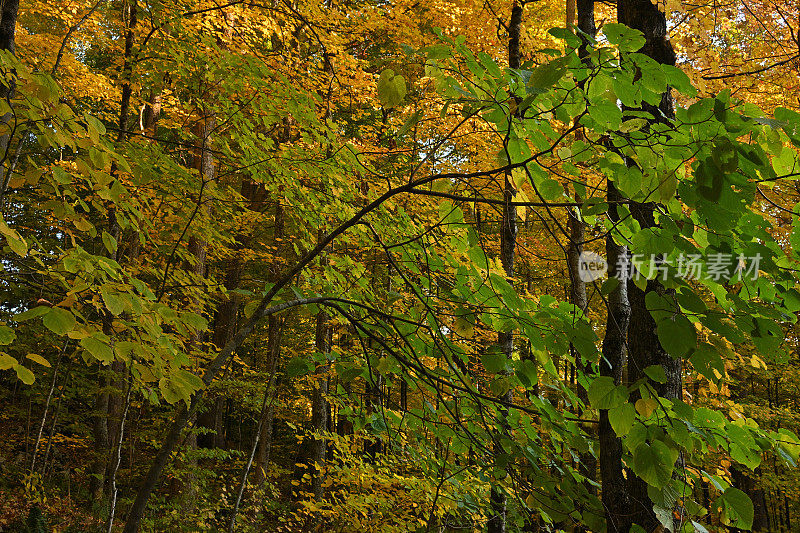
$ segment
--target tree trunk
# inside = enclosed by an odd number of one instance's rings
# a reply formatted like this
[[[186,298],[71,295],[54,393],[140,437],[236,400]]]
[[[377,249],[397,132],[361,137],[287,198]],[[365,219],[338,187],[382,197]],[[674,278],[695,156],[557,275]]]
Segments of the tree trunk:
[[[15,30],[19,5],[19,0],[5,0],[0,8],[0,50],[5,50],[15,54]],[[7,157],[10,147],[11,138],[9,133],[0,134],[0,159],[5,161],[10,159]],[[0,207],[10,178],[10,166],[7,174],[5,166],[0,165]],[[0,99],[5,100],[10,100],[13,95],[14,88],[13,83],[8,87],[0,86]],[[13,119],[14,114],[10,111],[0,118],[0,126],[5,131],[5,126],[9,124]]]
[[[643,371],[647,366],[658,365],[663,367],[667,378],[666,383],[650,383],[659,395],[669,399],[680,399],[682,394],[681,360],[671,357],[661,345],[656,332],[656,323],[646,306],[647,293],[667,294],[666,290],[658,279],[648,280],[644,291],[637,287],[633,279],[628,279],[628,286],[631,309],[630,327],[628,334],[629,356],[629,380],[633,382],[644,376]],[[617,0],[618,22],[642,32],[646,40],[641,52],[662,64],[675,65],[675,55],[667,35],[666,18],[659,8],[648,0]],[[647,493],[647,485],[635,475],[629,478],[630,495],[632,503],[633,522],[651,531],[660,524],[654,513],[652,503]],[[654,213],[655,203],[631,203],[630,208],[633,216],[643,229],[655,226]],[[661,104],[656,108],[646,105],[642,107],[654,115],[656,121],[667,121],[675,116],[671,93],[669,89],[662,96]]]
[[[631,313],[624,273],[619,271],[621,260],[627,256],[627,248],[614,242],[613,234],[609,233],[606,238],[606,251],[609,279],[616,277],[621,280],[616,287],[608,294],[606,330],[602,346],[602,357],[600,363],[600,375],[612,377],[617,385],[622,382],[626,337]],[[627,532],[630,527],[628,515],[630,502],[622,469],[622,444],[610,424],[607,410],[599,410],[599,459],[601,476],[602,502],[605,510],[608,533]],[[616,203],[621,197],[613,183],[607,181],[607,198],[609,202],[609,217],[613,223],[619,220]]]
[[[256,456],[256,486],[262,486],[266,480],[270,460],[274,417],[274,399],[276,395],[277,382],[276,377],[277,363],[280,355],[282,331],[284,321],[277,316],[270,316],[268,324],[267,357],[266,365],[269,378],[267,385],[267,390],[271,397],[262,413],[262,418],[260,422],[261,430]]]
[[[327,400],[328,388],[327,372],[329,368],[327,364],[321,364],[316,368],[314,388],[312,396],[312,427],[315,432],[327,432],[328,418],[328,404]],[[312,474],[312,491],[316,500],[321,500],[324,495],[323,481],[325,476],[326,448],[326,442],[324,438],[315,438],[311,444],[310,463]],[[330,352],[331,336],[331,331],[326,311],[320,311],[317,315],[315,341],[317,351],[326,354]]]
[[[579,258],[583,250],[583,242],[585,238],[585,226],[578,217],[580,207],[576,207],[576,211],[568,210],[568,221],[567,228],[570,239],[567,252],[571,286],[571,302],[585,314],[588,307],[588,301],[585,282],[580,278],[578,267]],[[596,33],[594,17],[594,0],[578,0],[575,7],[577,11],[577,27],[583,33],[593,37]],[[597,461],[594,455],[590,452],[581,455],[579,472],[593,481],[596,477]],[[592,373],[592,361],[582,361],[579,353],[570,345],[575,361],[575,366],[587,376]],[[587,389],[579,382],[577,386],[577,393],[578,397],[586,408],[579,413],[579,418],[584,419],[588,417],[587,413],[589,403]],[[582,44],[579,50],[579,56],[586,61],[588,40],[582,36]],[[597,432],[593,424],[586,423],[583,430],[589,435],[593,435]],[[597,492],[590,484],[586,483],[587,490],[593,494]],[[567,14],[567,26],[573,22],[568,9]],[[570,6],[573,0],[567,0],[567,5]]]
[[[112,461],[113,443],[115,443],[122,424],[122,385],[118,377],[126,369],[123,361],[113,361],[110,368],[110,373],[101,376],[93,423],[95,460],[92,470],[92,479],[89,484],[93,503],[99,503],[104,493],[110,497],[112,487],[108,484]],[[127,138],[127,127],[132,93],[131,84],[134,29],[137,24],[137,6],[135,2],[123,4],[122,17],[125,24],[125,35],[122,72],[122,85],[116,142],[120,143]],[[116,219],[116,211],[113,205],[109,207],[107,216],[108,232],[119,242],[119,226]],[[113,347],[114,333],[112,325],[113,316],[105,309],[102,313],[102,332],[110,337]],[[117,167],[112,162],[111,175],[116,177]],[[107,252],[111,259],[119,260],[117,253]],[[108,421],[116,421],[111,426]]]
[[[517,230],[517,216],[516,207],[512,204],[515,192],[510,172],[505,173],[503,196],[504,200],[502,216],[501,241],[501,262],[509,282],[513,281]],[[508,59],[509,67],[513,69],[520,69],[520,35],[523,9],[522,5],[515,0],[511,12],[509,23]],[[492,486],[490,497],[491,505],[491,514],[487,524],[487,533],[504,533],[506,528],[507,496],[503,490]],[[514,342],[514,335],[512,331],[498,333],[498,342],[502,352],[508,360],[512,358]],[[509,403],[513,401],[512,393],[510,389],[502,396],[502,400]],[[495,442],[495,453],[502,453],[499,442]]]

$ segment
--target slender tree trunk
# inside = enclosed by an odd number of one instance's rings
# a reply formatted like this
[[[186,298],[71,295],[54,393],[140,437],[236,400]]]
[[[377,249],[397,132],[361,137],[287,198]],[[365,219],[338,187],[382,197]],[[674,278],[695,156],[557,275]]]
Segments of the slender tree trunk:
[[[239,288],[243,269],[242,263],[239,257],[234,257],[226,261],[223,285],[227,291],[218,305],[214,322],[213,342],[217,348],[221,348],[232,339],[237,327],[237,319],[240,306],[240,297],[232,291]],[[208,408],[198,416],[198,425],[211,430],[211,432],[198,437],[198,444],[205,448],[225,448],[226,432],[224,416],[226,403],[225,395],[218,392],[207,398]]]
[[[608,294],[606,331],[602,347],[602,357],[600,363],[600,375],[612,377],[617,385],[622,382],[626,337],[631,313],[625,276],[618,268],[627,256],[627,248],[616,243],[611,232],[606,236],[606,255],[609,267],[608,274],[610,279],[616,277],[621,280],[616,287]],[[622,444],[610,424],[607,410],[599,410],[599,459],[601,476],[602,502],[605,510],[608,533],[627,533],[630,527],[629,516],[629,498],[622,468]],[[608,181],[609,218],[616,223],[619,219],[615,202],[621,198],[613,182]]]
[[[106,468],[106,461],[108,441],[108,419],[109,397],[106,374],[99,364],[99,375],[98,380],[99,390],[96,396],[92,417],[93,439],[93,463],[91,468],[90,487],[91,502],[100,503],[104,484],[103,479]]]
[[[267,359],[267,370],[270,376],[267,386],[270,395],[270,399],[262,413],[262,419],[260,423],[260,434],[256,457],[256,482],[259,487],[266,481],[270,461],[274,418],[274,399],[277,393],[277,385],[276,374],[277,364],[280,354],[283,320],[275,316],[270,316],[268,324]]]
[[[119,377],[125,370],[125,363],[121,361],[112,361],[109,373],[101,372],[98,395],[95,405],[95,412],[93,418],[95,461],[92,470],[92,478],[90,482],[90,492],[95,503],[99,502],[105,492],[106,496],[111,496],[111,488],[108,482],[112,464],[113,447],[121,424],[123,406],[122,395],[122,384]],[[131,83],[134,30],[137,24],[137,5],[135,1],[123,2],[121,15],[126,29],[121,78],[123,82],[121,92],[120,109],[118,117],[118,131],[116,142],[121,144],[126,138],[132,91]],[[108,222],[108,232],[119,242],[119,226],[116,219],[116,211],[113,205],[109,207],[107,218]],[[111,338],[113,346],[114,334],[112,326],[113,316],[105,310],[102,314],[103,332]],[[111,175],[116,177],[117,169],[116,164],[112,162]],[[117,252],[109,252],[109,256],[115,260],[119,259]]]
[[[259,443],[256,456],[256,473],[257,485],[261,486],[266,481],[271,452],[275,408],[274,407],[274,400],[277,394],[277,366],[280,355],[283,321],[277,317],[270,316],[268,326],[267,359],[266,366],[270,377],[267,387],[271,395],[270,399],[261,415]],[[278,247],[285,232],[285,214],[279,198],[276,202],[273,237],[274,246]],[[269,275],[274,279],[274,274]]]
[[[312,427],[315,432],[327,432],[328,418],[328,404],[327,400],[328,388],[327,372],[329,368],[327,364],[321,364],[316,367],[314,389],[312,395]],[[326,440],[320,437],[316,437],[311,444],[310,465],[312,472],[312,491],[316,500],[321,500],[324,495],[323,483],[325,475],[326,451]],[[320,311],[317,315],[315,341],[317,351],[326,354],[330,353],[331,335],[332,331],[328,321],[328,317],[326,311]]]
[[[571,289],[571,302],[585,314],[588,307],[588,301],[585,282],[579,278],[578,263],[580,255],[583,251],[583,242],[585,238],[585,226],[578,217],[579,206],[575,211],[569,209],[567,229],[570,236],[570,241],[568,245],[568,261],[570,273]],[[594,17],[594,0],[577,0],[576,4],[577,14],[577,27],[584,34],[594,37],[596,33]],[[597,461],[592,453],[581,454],[580,461],[580,473],[593,481],[596,477]],[[592,361],[582,361],[580,355],[571,344],[570,348],[574,351],[575,366],[588,376],[592,373]],[[589,402],[586,388],[579,382],[577,386],[577,395],[586,408],[579,414],[579,418],[588,418],[587,414]],[[582,36],[582,44],[578,51],[581,58],[587,61],[588,51],[587,52],[588,40]],[[584,430],[589,436],[596,433],[597,429],[593,424],[584,424]],[[567,15],[567,21],[568,25],[573,22],[568,8]],[[592,493],[596,492],[592,486],[587,483],[587,489]],[[572,0],[567,0],[567,5],[571,6]]]
[[[502,216],[501,241],[501,262],[509,282],[513,281],[517,230],[517,214],[516,207],[512,204],[515,192],[512,175],[506,171],[503,192],[504,202]],[[513,69],[520,69],[520,37],[523,9],[522,5],[515,0],[513,4],[508,26],[509,35],[508,48],[508,59],[509,67]],[[504,533],[506,528],[507,496],[503,490],[493,486],[490,493],[491,509],[491,514],[487,524],[487,533]],[[498,333],[498,344],[506,358],[511,359],[513,353],[514,339],[513,331]],[[502,397],[502,400],[509,403],[513,401],[512,393],[509,389]],[[503,453],[496,441],[495,446],[495,453]]]
[[[15,46],[15,30],[19,6],[19,0],[4,0],[0,5],[0,50],[6,50],[14,54],[16,49]]]

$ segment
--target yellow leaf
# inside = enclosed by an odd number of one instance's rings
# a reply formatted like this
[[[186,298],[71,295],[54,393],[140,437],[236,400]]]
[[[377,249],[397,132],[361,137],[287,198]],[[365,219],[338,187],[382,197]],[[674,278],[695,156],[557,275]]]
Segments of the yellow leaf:
[[[26,357],[31,360],[42,365],[47,367],[51,367],[51,365],[45,358],[40,355],[32,353],[28,353]]]
[[[653,413],[658,406],[658,402],[653,398],[648,398],[646,399],[640,399],[636,401],[635,407],[637,411],[643,416],[647,418]]]

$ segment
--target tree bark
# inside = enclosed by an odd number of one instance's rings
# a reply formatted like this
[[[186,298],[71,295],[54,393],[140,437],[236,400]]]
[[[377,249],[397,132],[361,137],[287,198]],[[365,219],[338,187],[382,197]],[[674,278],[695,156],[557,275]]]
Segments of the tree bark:
[[[620,280],[617,286],[608,294],[606,330],[602,346],[602,357],[599,368],[601,376],[612,377],[617,385],[622,382],[626,337],[631,313],[626,282],[618,267],[627,255],[627,250],[625,246],[617,244],[610,232],[606,238],[606,251],[609,279],[616,277]],[[622,469],[622,444],[610,424],[607,410],[599,410],[599,458],[601,477],[601,494],[609,533],[627,532],[631,528],[628,515],[630,502]],[[621,197],[613,183],[607,181],[610,220],[615,223],[619,220],[616,203]]]
[[[502,215],[501,242],[501,262],[509,283],[513,281],[517,230],[517,212],[513,202],[515,191],[511,174],[506,172],[504,182],[503,194],[504,200]],[[509,35],[508,48],[508,59],[509,67],[513,69],[520,69],[520,37],[523,9],[522,5],[515,0],[513,4],[508,26]],[[492,487],[490,495],[491,507],[491,514],[487,524],[487,533],[504,533],[506,529],[507,495],[503,490],[497,487]],[[498,343],[502,352],[508,360],[512,358],[514,343],[514,331],[498,332]],[[500,398],[510,404],[513,400],[511,389]],[[503,453],[499,443],[495,442],[495,453]]]
[[[280,356],[283,320],[275,316],[270,316],[268,324],[267,359],[267,371],[269,375],[269,380],[267,384],[267,392],[271,396],[262,414],[262,419],[260,423],[261,430],[256,456],[256,486],[261,486],[266,482],[271,452],[274,417],[274,401],[277,385],[276,375],[277,363]]]
[[[327,400],[328,388],[327,374],[329,368],[327,364],[320,364],[315,371],[315,381],[312,396],[312,427],[315,432],[325,432],[328,428],[328,404]],[[324,488],[323,483],[325,475],[326,451],[326,440],[320,437],[315,437],[311,444],[310,463],[312,474],[312,492],[316,500],[321,500],[324,495]],[[316,323],[315,343],[317,351],[327,355],[330,351],[332,329],[328,323],[328,317],[326,311],[321,311],[317,314]]]
[[[651,292],[663,295],[669,293],[659,279],[647,280],[645,291],[640,289],[633,279],[628,279],[628,288],[631,305],[631,316],[628,334],[629,358],[629,380],[633,382],[644,376],[643,370],[652,365],[659,365],[663,367],[667,378],[665,383],[650,383],[659,395],[669,399],[680,399],[682,395],[681,360],[671,357],[662,347],[657,335],[655,321],[646,306],[646,295]],[[656,5],[647,0],[617,0],[617,17],[619,22],[642,32],[645,38],[645,43],[640,52],[663,64],[674,65],[676,57],[668,38],[666,17]],[[647,492],[647,484],[632,474],[629,479],[629,488],[631,503],[632,522],[651,531],[660,525]],[[658,107],[643,105],[643,109],[652,113],[656,122],[666,122],[675,117],[671,91],[667,88]],[[630,203],[631,214],[643,229],[655,226],[655,203]]]
[[[4,0],[0,6],[0,50],[5,50],[15,54],[15,31],[19,5],[19,0]],[[7,189],[10,176],[11,165],[7,173],[4,165],[0,165],[0,205]],[[8,153],[11,141],[10,133],[4,133],[0,137],[0,158],[4,161],[8,160]],[[7,87],[0,85],[0,99],[10,100],[14,92],[14,83]],[[0,118],[0,127],[5,130],[13,119],[13,113],[9,111]]]

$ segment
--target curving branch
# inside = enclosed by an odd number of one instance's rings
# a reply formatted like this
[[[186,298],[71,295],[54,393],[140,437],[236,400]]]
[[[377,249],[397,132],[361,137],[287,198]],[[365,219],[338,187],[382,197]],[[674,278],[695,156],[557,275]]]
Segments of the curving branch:
[[[63,40],[57,54],[55,62],[50,73],[54,78],[60,65],[65,50],[73,34],[78,31],[85,22],[106,0],[98,0],[98,1],[80,20],[70,27]]]

